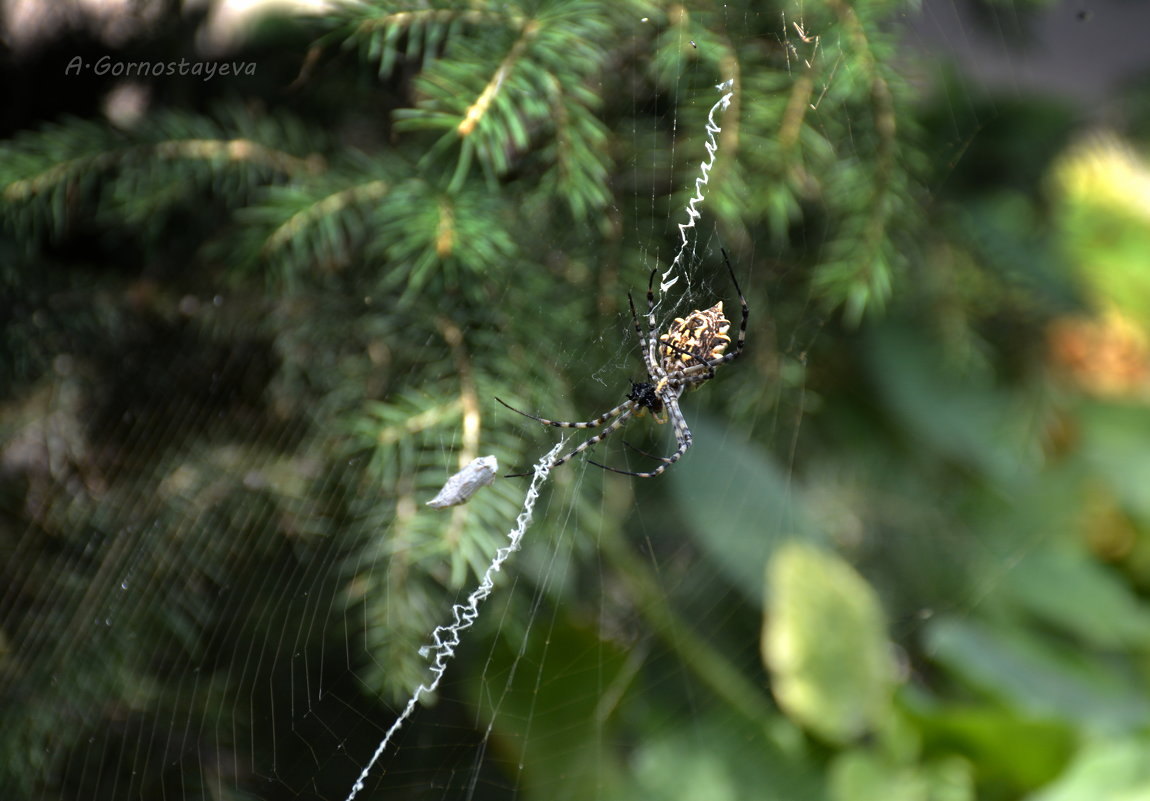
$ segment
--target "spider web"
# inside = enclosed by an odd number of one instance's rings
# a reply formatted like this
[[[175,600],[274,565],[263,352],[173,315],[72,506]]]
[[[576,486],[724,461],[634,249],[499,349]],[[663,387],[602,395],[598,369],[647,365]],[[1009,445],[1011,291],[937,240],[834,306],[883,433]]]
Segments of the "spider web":
[[[372,770],[407,719],[414,711],[419,700],[435,693],[460,643],[460,637],[477,621],[481,605],[490,595],[494,588],[494,578],[513,554],[519,550],[530,523],[540,484],[546,480],[563,447],[562,441],[535,466],[533,479],[515,528],[509,534],[509,543],[496,552],[479,585],[464,604],[457,604],[453,610],[453,620],[437,628],[432,635],[433,645],[421,652],[421,656],[429,656],[433,658],[432,680],[416,689],[358,777],[346,801],[352,801],[363,790]],[[718,144],[714,136],[722,131],[715,117],[727,109],[734,95],[734,80],[729,78],[715,87],[723,94],[708,113],[705,137],[706,159],[700,165],[700,174],[695,183],[695,192],[685,207],[687,221],[678,225],[681,243],[675,257],[663,273],[659,285],[659,292],[665,292],[678,282],[677,270],[691,243],[690,234],[701,214],[698,207],[704,200],[710,172],[714,167]]]
[[[996,748],[975,740],[947,751],[980,724],[1041,744],[1073,733],[1132,732],[1148,718],[1146,697],[1109,673],[1092,683],[1056,670],[1033,629],[1011,642],[981,618],[1036,619],[1113,654],[1146,644],[1146,616],[1136,596],[1083,567],[1063,522],[1084,512],[1070,476],[1039,473],[1035,430],[1049,421],[1021,380],[1010,385],[1010,340],[1036,308],[1065,302],[1033,289],[1047,279],[996,219],[1026,224],[1017,199],[960,204],[980,169],[1004,170],[1030,148],[993,131],[1012,111],[981,96],[987,85],[1026,100],[1035,92],[1071,96],[1094,124],[1117,113],[1090,75],[1108,65],[1111,82],[1145,60],[1098,37],[1135,12],[1104,2],[1052,3],[1028,26],[1028,4],[937,1],[898,29],[906,67],[937,88],[950,135],[926,184],[923,207],[953,203],[982,251],[936,247],[918,263],[948,264],[955,284],[936,290],[937,329],[892,303],[889,325],[845,324],[809,278],[839,257],[827,229],[853,222],[819,214],[832,190],[815,188],[820,130],[844,151],[843,164],[875,158],[852,87],[868,72],[851,39],[820,23],[833,3],[772,7],[769,38],[758,11],[726,12],[721,27],[737,47],[773,51],[780,66],[767,82],[717,76],[695,55],[720,46],[685,18],[673,27],[678,60],[661,65],[660,89],[618,87],[637,111],[630,141],[639,160],[620,169],[639,188],[600,222],[618,228],[630,265],[615,283],[615,319],[570,330],[560,352],[531,355],[583,377],[612,405],[643,370],[624,297],[629,290],[645,312],[645,276],[654,269],[659,331],[677,316],[735,298],[720,253],[726,249],[752,306],[746,354],[682,401],[695,439],[690,454],[655,482],[605,475],[579,459],[547,475],[546,462],[595,432],[558,432],[521,419],[505,430],[531,443],[534,481],[504,479],[478,491],[499,498],[484,540],[462,538],[455,514],[405,507],[375,518],[364,486],[345,486],[285,430],[280,460],[236,444],[177,380],[159,398],[164,415],[109,422],[144,455],[165,430],[212,430],[205,453],[122,464],[106,475],[87,474],[80,368],[64,342],[50,365],[62,388],[35,404],[49,411],[27,422],[27,406],[9,404],[0,420],[0,476],[14,483],[4,491],[9,588],[0,590],[0,685],[6,717],[29,731],[1,755],[9,771],[35,777],[10,798],[620,799],[865,798],[867,769],[893,789],[943,778],[961,789],[974,773],[1006,777],[994,797],[1106,797],[1096,787],[1082,795],[1040,796],[1002,764],[976,761]],[[991,700],[957,722],[911,698],[898,720],[922,752],[889,776],[866,746],[880,731],[837,740],[836,713],[783,700],[784,670],[764,666],[764,570],[784,542],[797,539],[841,550],[880,593],[905,684],[957,706],[981,692]],[[748,130],[746,121],[772,91],[801,98],[810,163],[787,174],[740,175],[731,168],[746,151],[772,147],[784,133]],[[1144,457],[1098,449],[1107,491],[1091,497],[1115,566],[1138,538],[1121,528],[1147,501],[1121,474],[1143,475]],[[391,573],[414,519],[440,513],[444,535],[473,550],[418,584]],[[648,420],[636,420],[594,450],[594,458],[627,469],[648,469],[651,461],[622,443],[665,454],[674,437]],[[235,571],[201,576],[203,606],[179,609],[187,639],[158,615],[202,549],[218,549]],[[741,191],[756,184],[797,186],[790,222],[751,237],[732,222],[734,205],[785,201],[777,194]],[[419,595],[423,618],[369,619],[364,587]],[[373,533],[372,545],[310,536],[337,508],[368,512],[345,523]],[[222,359],[219,384],[237,388],[267,366],[254,348]],[[53,515],[77,532],[45,561],[32,558],[39,520]],[[266,515],[288,507],[299,530],[296,558],[285,558]],[[158,500],[188,505],[177,526],[135,525]],[[156,496],[119,490],[125,475],[147,468],[162,472]],[[404,662],[364,633],[372,629],[424,644]],[[972,322],[960,296],[981,290],[1003,316]],[[381,691],[395,665],[412,669],[410,701]],[[1108,611],[1083,622],[1048,592],[1052,577],[1090,612]],[[850,581],[819,583],[817,570],[795,580],[821,599]],[[934,59],[941,49],[979,84],[952,81]],[[454,471],[462,433],[440,443],[444,480]],[[994,265],[1011,289],[995,294],[971,263]],[[908,285],[944,280],[921,266],[900,274]],[[225,315],[230,299],[204,299],[205,313]],[[842,117],[858,119],[843,139],[829,133]],[[124,685],[144,661],[152,683]],[[320,505],[307,494],[316,486],[341,504]],[[226,503],[237,477],[246,492],[243,503]],[[17,624],[39,608],[48,611],[31,630]],[[1075,418],[1087,440],[1103,423]],[[38,706],[68,711],[42,724]],[[107,685],[94,683],[92,665],[106,666]],[[207,620],[216,627],[203,641],[192,636]],[[921,334],[941,329],[946,349]],[[484,397],[481,417],[502,413]],[[1052,783],[1071,757],[1041,777]],[[1036,300],[1018,311],[1014,292]],[[266,603],[248,618],[231,612]],[[93,516],[85,495],[102,499]]]

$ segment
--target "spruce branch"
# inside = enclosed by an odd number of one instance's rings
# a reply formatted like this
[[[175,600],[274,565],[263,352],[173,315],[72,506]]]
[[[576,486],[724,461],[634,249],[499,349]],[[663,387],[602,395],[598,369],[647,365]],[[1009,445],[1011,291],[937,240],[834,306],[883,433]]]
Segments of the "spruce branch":
[[[262,255],[270,256],[291,242],[299,242],[306,237],[309,228],[316,225],[319,220],[333,216],[350,207],[378,200],[386,194],[390,185],[384,180],[374,180],[366,183],[344,189],[327,195],[307,207],[297,211],[270,233],[262,249]]]
[[[127,222],[154,233],[160,230],[166,218],[161,211],[194,201],[207,191],[224,203],[238,201],[255,188],[269,182],[314,175],[322,168],[322,160],[312,155],[299,155],[308,138],[293,121],[258,121],[224,106],[215,118],[176,112],[159,113],[146,119],[137,129],[126,132],[85,120],[70,119],[20,134],[0,147],[0,200],[12,213],[5,215],[12,229],[25,241],[35,242],[43,230],[59,237],[82,212],[117,225]]]
[[[81,119],[47,127],[40,132],[19,135],[3,148],[6,164],[11,166],[0,175],[3,185],[3,199],[9,202],[24,201],[53,190],[66,182],[89,176],[115,166],[158,159],[166,161],[198,161],[220,169],[240,165],[266,169],[285,175],[315,172],[316,162],[246,138],[229,138],[222,129],[214,139],[197,138],[163,141],[125,142],[105,127]],[[167,131],[174,118],[156,124],[155,131]]]
[[[250,268],[263,264],[284,287],[296,287],[310,274],[332,273],[347,267],[359,258],[374,236],[369,223],[370,209],[383,200],[391,189],[394,179],[376,166],[357,158],[341,163],[320,177],[285,185],[268,187],[256,203],[237,212],[238,235],[231,245],[234,259],[236,255]]]
[[[479,186],[468,186],[454,193],[421,179],[410,179],[399,184],[368,211],[372,238],[366,253],[376,271],[376,281],[380,291],[399,292],[404,302],[411,302],[429,287],[459,292],[476,301],[485,300],[500,276],[508,272],[518,251],[518,244],[508,228],[514,214],[509,206]],[[382,264],[387,264],[388,270],[377,269]]]
[[[837,293],[845,305],[845,312],[848,322],[857,323],[868,309],[881,309],[889,296],[892,283],[890,254],[884,253],[889,246],[888,221],[896,210],[897,198],[891,196],[896,170],[894,163],[896,148],[897,124],[892,91],[861,21],[855,11],[840,0],[829,0],[829,5],[845,28],[869,83],[875,138],[873,161],[869,169],[871,186],[867,216],[851,248],[853,267],[850,271],[841,266],[818,278],[815,283]]]
[[[421,61],[424,68],[440,54],[441,44],[465,25],[519,29],[528,18],[516,6],[509,4],[492,4],[486,7],[476,7],[474,3],[437,0],[437,7],[427,8],[422,3],[368,2],[348,0],[338,8],[338,13],[330,18],[335,31],[332,38],[343,42],[344,46],[358,47],[369,61],[376,63],[379,77],[390,76],[401,61]]]
[[[602,144],[604,126],[586,122],[600,102],[596,94],[588,90],[588,82],[602,69],[607,53],[602,44],[611,34],[603,15],[586,1],[543,4],[533,10],[533,16],[509,16],[503,29],[472,37],[460,32],[446,40],[443,56],[425,67],[416,79],[415,105],[395,112],[397,131],[439,131],[443,133],[424,161],[454,152],[455,158],[448,192],[459,191],[475,163],[488,175],[500,177],[527,158],[534,147],[541,146],[551,162],[561,159],[561,183],[575,191],[572,207],[582,216],[584,208],[601,208],[606,201],[607,168]]]
[[[539,29],[539,22],[531,21],[523,26],[519,36],[480,94],[465,112],[462,119],[456,127],[458,135],[462,138],[469,136],[483,119],[496,95],[503,86],[504,82]]]

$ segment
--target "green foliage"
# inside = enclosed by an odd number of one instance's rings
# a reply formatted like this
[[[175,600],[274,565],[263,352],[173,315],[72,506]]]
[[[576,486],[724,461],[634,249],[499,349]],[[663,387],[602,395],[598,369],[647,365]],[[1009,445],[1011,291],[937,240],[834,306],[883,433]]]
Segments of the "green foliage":
[[[507,412],[493,398],[560,420],[585,420],[615,405],[642,374],[626,300],[677,253],[720,81],[735,80],[681,282],[665,299],[669,315],[731,297],[717,245],[729,251],[752,308],[746,355],[683,401],[695,444],[659,481],[627,480],[572,462],[554,473],[531,530],[410,737],[364,796],[523,798],[1038,799],[1144,797],[1150,629],[1150,470],[1145,383],[1145,212],[1134,200],[1146,169],[1136,147],[1066,148],[1075,116],[1048,103],[992,103],[955,78],[932,108],[894,22],[911,4],[886,0],[683,5],[595,0],[372,2],[338,3],[322,21],[284,20],[260,52],[260,72],[289,75],[282,85],[157,83],[141,116],[113,123],[85,110],[93,92],[111,103],[112,81],[0,141],[0,550],[1,787],[26,798],[341,798],[412,690],[429,677],[420,646],[476,583],[518,513],[526,482],[502,478],[448,511],[423,504],[472,457],[494,453],[508,473],[525,470],[561,433]],[[1089,320],[1121,319],[1119,357],[1062,365],[1047,338],[1070,309]],[[670,427],[632,421],[627,440],[661,454]],[[611,465],[641,460],[614,437],[596,450]],[[147,56],[129,41],[120,57]]]

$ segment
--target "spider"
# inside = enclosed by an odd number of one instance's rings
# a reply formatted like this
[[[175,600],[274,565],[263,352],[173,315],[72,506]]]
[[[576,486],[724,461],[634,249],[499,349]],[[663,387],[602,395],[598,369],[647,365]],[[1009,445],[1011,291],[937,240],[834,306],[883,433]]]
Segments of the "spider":
[[[661,462],[653,471],[636,472],[615,468],[587,459],[593,465],[617,473],[643,478],[657,477],[682,457],[692,443],[692,435],[679,405],[679,399],[686,388],[699,385],[714,377],[716,367],[739,357],[744,349],[749,309],[725,250],[722,255],[741,304],[742,318],[734,350],[728,353],[730,321],[724,316],[722,300],[706,310],[695,310],[684,318],[677,318],[668,327],[666,332],[656,337],[655,304],[653,291],[654,269],[649,280],[647,294],[648,309],[646,330],[642,327],[630,292],[628,298],[633,324],[643,348],[642,355],[648,378],[645,382],[633,382],[624,402],[592,420],[576,422],[554,421],[516,409],[497,397],[497,401],[509,409],[545,425],[563,428],[594,428],[612,420],[604,429],[555,462],[553,467],[557,467],[600,442],[622,427],[627,419],[649,410],[658,423],[671,419],[677,442],[676,452],[666,457],[652,455],[626,444],[643,455]]]

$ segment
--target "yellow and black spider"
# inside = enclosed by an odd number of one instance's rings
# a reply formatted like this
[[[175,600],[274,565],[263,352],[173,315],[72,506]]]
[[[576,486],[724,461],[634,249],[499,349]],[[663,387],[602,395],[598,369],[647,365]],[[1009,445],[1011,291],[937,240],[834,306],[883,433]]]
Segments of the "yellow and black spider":
[[[641,325],[630,292],[628,298],[634,327],[643,346],[642,355],[649,382],[635,383],[622,404],[591,420],[578,422],[554,421],[521,411],[496,398],[505,407],[545,425],[563,428],[593,428],[613,419],[604,429],[555,462],[552,467],[558,466],[598,443],[620,428],[628,418],[649,409],[658,422],[664,422],[669,416],[675,431],[677,450],[666,458],[638,451],[662,464],[649,472],[636,472],[618,469],[587,459],[591,464],[618,473],[645,478],[658,476],[679,459],[692,444],[692,435],[680,408],[679,399],[687,387],[699,385],[715,376],[715,367],[739,357],[744,349],[749,309],[724,249],[723,256],[741,304],[742,320],[733,352],[724,352],[731,341],[728,332],[731,322],[724,316],[722,300],[706,310],[695,310],[684,318],[676,318],[665,333],[656,337],[655,302],[652,288],[655,271],[650,276],[647,294],[648,307],[646,332]]]

